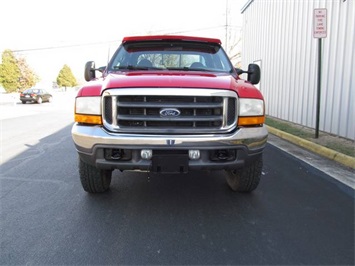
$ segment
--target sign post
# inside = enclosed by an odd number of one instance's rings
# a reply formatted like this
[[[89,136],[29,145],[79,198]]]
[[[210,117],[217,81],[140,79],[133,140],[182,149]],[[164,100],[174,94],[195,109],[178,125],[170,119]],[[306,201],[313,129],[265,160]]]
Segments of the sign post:
[[[317,83],[317,93],[316,116],[316,123],[315,138],[319,138],[319,130],[320,110],[321,88],[321,71],[322,63],[321,59],[322,43],[322,38],[326,38],[327,36],[327,9],[323,8],[319,9],[314,9],[313,14],[313,37],[318,39],[318,60]]]

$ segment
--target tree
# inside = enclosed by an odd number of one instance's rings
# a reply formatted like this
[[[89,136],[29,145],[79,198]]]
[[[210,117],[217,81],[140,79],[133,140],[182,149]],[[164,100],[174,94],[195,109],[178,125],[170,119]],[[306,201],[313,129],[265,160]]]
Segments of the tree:
[[[239,68],[241,67],[241,59],[240,44],[242,39],[240,38],[235,42],[230,42],[231,44],[229,47],[229,52],[228,50],[229,58],[233,64],[235,66]]]
[[[25,59],[26,58],[19,58],[18,61],[18,66],[20,70],[21,74],[20,81],[19,79],[20,87],[20,88],[24,89],[25,88],[30,88],[36,85],[36,84],[39,80],[39,78],[28,65]]]
[[[77,85],[77,83],[76,79],[71,70],[70,67],[65,64],[61,70],[59,72],[57,79],[57,83],[59,87],[73,87]]]
[[[225,36],[225,42],[224,44],[225,50],[234,67],[240,68],[241,66],[241,42],[240,31],[237,29],[241,28],[237,26],[232,26],[231,23],[232,16],[231,15],[231,9],[230,4],[228,0],[226,0],[226,15]]]
[[[2,54],[2,62],[0,65],[0,82],[7,92],[15,92],[20,88],[21,72],[21,71],[17,63],[17,59],[16,58],[11,50],[5,50]]]
[[[39,78],[28,65],[25,58],[17,58],[11,50],[5,50],[2,54],[2,62],[0,65],[0,82],[7,92],[15,92],[19,89],[21,90],[27,88],[33,87],[39,80]]]

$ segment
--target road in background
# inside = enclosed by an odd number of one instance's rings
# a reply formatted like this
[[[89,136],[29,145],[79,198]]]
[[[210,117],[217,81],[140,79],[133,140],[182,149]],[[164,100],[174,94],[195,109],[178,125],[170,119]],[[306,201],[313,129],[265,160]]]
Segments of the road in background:
[[[86,194],[81,187],[77,167],[77,156],[70,132],[73,119],[73,95],[61,94],[51,103],[6,106],[19,114],[1,119],[2,140],[1,138],[2,156],[0,180],[1,184],[0,265],[29,264],[93,265],[104,264],[205,264],[303,264],[354,265],[354,190],[332,178],[328,175],[269,143],[265,149],[263,176],[259,187],[252,194],[234,193],[226,185],[224,172],[194,172],[184,175],[155,175],[144,173],[114,171],[110,192],[99,195]],[[4,106],[0,106],[3,117]]]

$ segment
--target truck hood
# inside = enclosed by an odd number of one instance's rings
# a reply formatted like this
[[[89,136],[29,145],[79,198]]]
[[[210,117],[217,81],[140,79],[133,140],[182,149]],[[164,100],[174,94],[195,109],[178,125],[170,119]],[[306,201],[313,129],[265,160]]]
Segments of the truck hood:
[[[107,83],[106,88],[118,88],[141,87],[163,87],[186,88],[214,88],[229,89],[231,81],[230,75],[220,74],[219,75],[207,73],[199,72],[169,72],[165,73],[161,71],[157,72],[145,71],[139,71],[134,72],[128,72],[119,75],[115,74],[109,74],[106,78]]]
[[[258,98],[263,99],[261,93],[251,84],[241,79],[236,79],[229,74],[223,73],[188,72],[184,71],[179,72],[145,71],[136,71],[134,72],[123,72],[111,73],[104,77],[90,82],[82,88],[79,96],[92,96],[101,95],[104,90],[115,88],[182,88],[205,88],[231,90],[236,92],[239,97],[248,98]]]

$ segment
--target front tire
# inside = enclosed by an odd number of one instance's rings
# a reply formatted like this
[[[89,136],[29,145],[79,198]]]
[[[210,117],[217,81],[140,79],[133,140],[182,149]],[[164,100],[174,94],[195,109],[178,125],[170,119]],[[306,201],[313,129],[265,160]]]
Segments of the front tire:
[[[232,190],[238,192],[250,192],[256,189],[259,184],[263,166],[262,155],[260,155],[257,159],[245,166],[244,168],[232,170],[228,170],[226,179],[227,183]]]
[[[43,101],[41,97],[40,96],[37,100],[38,105],[39,104],[42,104]]]
[[[79,173],[82,186],[85,191],[91,193],[101,193],[107,191],[111,183],[112,171],[110,170],[102,170],[95,167],[84,162],[79,158]]]

